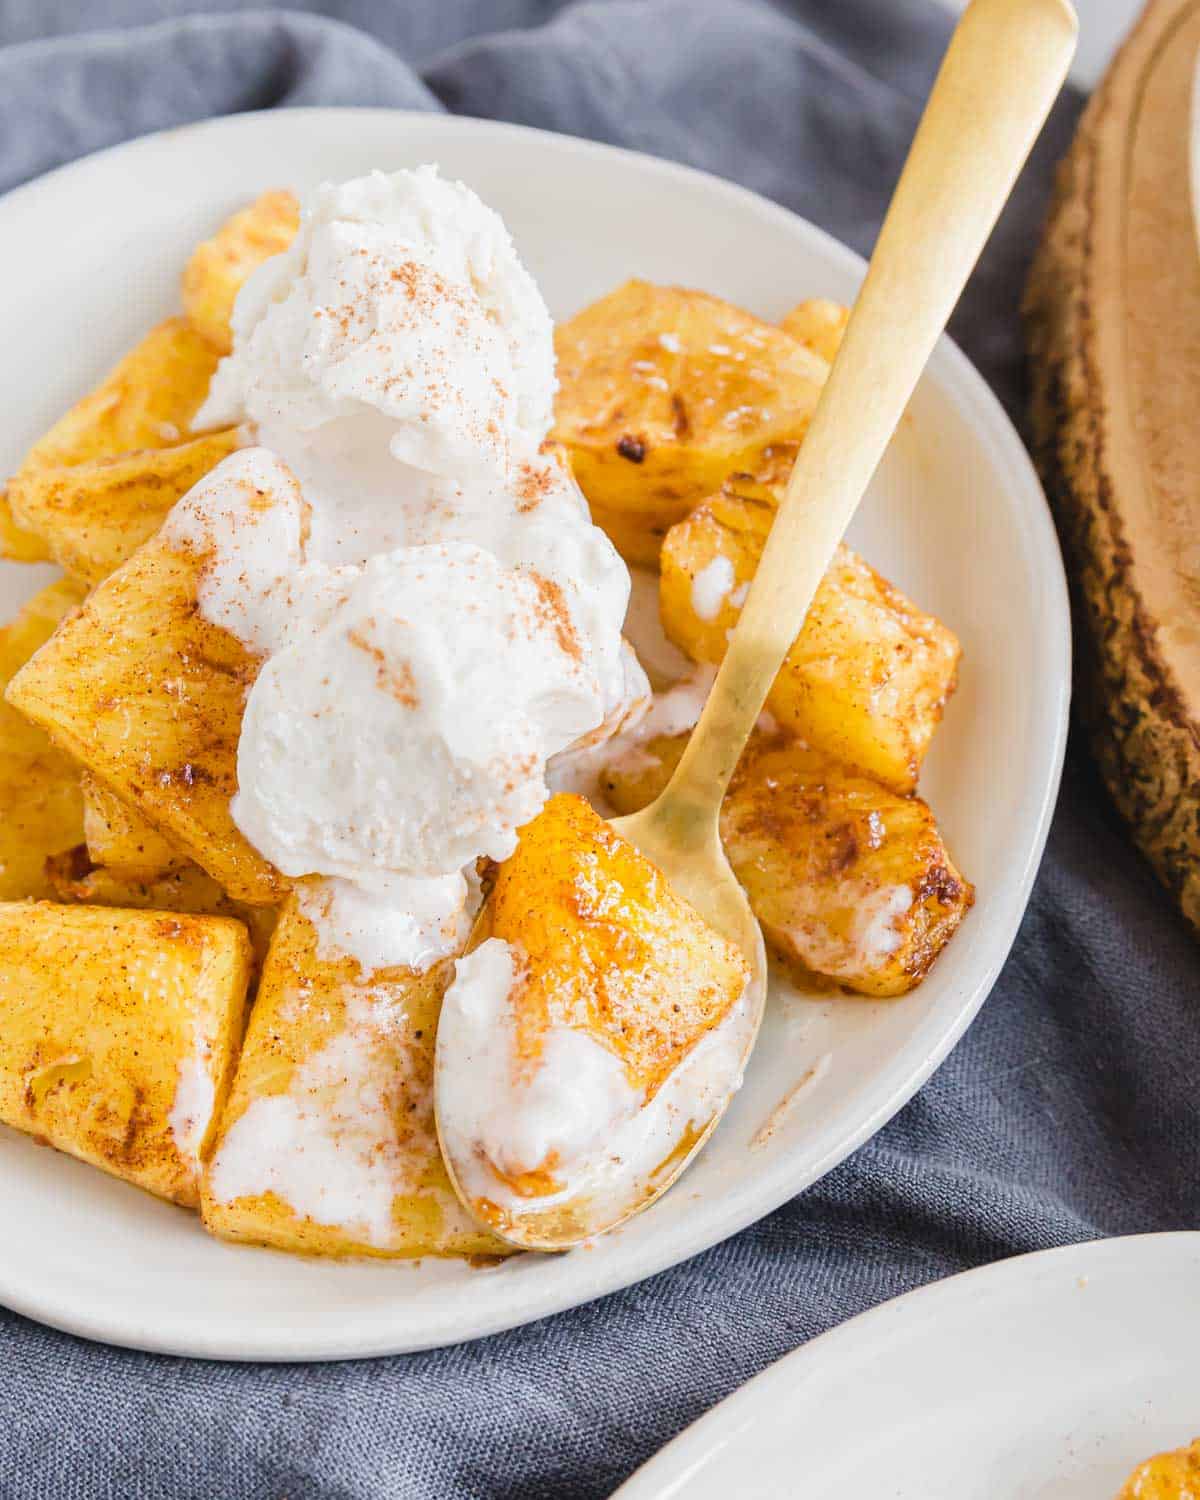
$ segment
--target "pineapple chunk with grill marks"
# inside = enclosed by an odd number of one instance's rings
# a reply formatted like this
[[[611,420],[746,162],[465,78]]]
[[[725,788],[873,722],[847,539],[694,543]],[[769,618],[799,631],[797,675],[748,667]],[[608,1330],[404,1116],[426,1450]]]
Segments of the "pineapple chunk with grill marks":
[[[54,746],[44,732],[0,700],[0,900],[51,896],[54,890],[45,870],[47,858],[72,847],[81,839],[83,812],[78,769],[70,757]],[[66,614],[82,600],[82,590],[65,579],[46,588],[28,602],[12,623],[0,630],[0,690],[44,643]]]
[[[782,726],[816,749],[904,793],[915,789],[921,763],[955,684],[960,649],[955,635],[936,618],[923,612],[845,545],[841,546],[816,594],[803,627],[771,689],[766,705]],[[738,478],[670,531],[663,548],[660,599],[661,621],[670,639],[697,662],[721,661],[774,518],[773,487]]]
[[[230,321],[237,293],[250,274],[266,260],[288,248],[299,226],[299,205],[294,195],[284,189],[263,193],[258,199],[229,218],[213,237],[198,245],[186,265],[182,279],[182,303],[192,324],[217,352],[225,355],[233,348]]]
[[[447,961],[420,975],[404,969],[381,970],[365,977],[351,958],[333,961],[320,957],[316,930],[293,901],[285,907],[263,974],[235,1082],[204,1183],[203,1216],[208,1231],[223,1238],[325,1256],[500,1255],[507,1248],[468,1218],[450,1185],[437,1144],[432,1102],[434,1046],[441,999],[454,967]]]
[[[903,995],[921,981],[970,908],[974,891],[952,862],[928,806],[915,797],[902,797],[794,742],[756,732],[735,776],[721,812],[721,834],[728,858],[774,951],[806,977],[814,975],[865,995],[887,997]],[[619,814],[641,810],[663,789],[681,754],[688,736],[654,738],[623,762],[618,758],[602,777],[603,790]]]
[[[559,384],[554,437],[567,447],[576,477],[598,521],[630,563],[655,563],[666,531],[720,485],[730,472],[758,470],[766,449],[799,442],[806,430],[827,372],[826,363],[778,328],[708,294],[632,280],[556,329]]]
[[[136,809],[235,898],[252,904],[277,905],[285,890],[282,877],[247,841],[234,824],[229,804],[236,787],[236,758],[245,695],[259,664],[231,635],[201,619],[196,599],[203,563],[195,554],[175,551],[158,536],[92,592],[78,612],[9,684],[8,701],[42,728],[116,796]]]
[[[198,1203],[201,1163],[232,1074],[243,1023],[250,964],[249,942],[241,925],[228,919],[41,903],[0,904],[0,1120],[161,1197],[192,1207]]]
[[[41,538],[57,562],[70,574],[92,586],[104,579],[158,530],[175,502],[239,445],[237,429],[227,429],[166,448],[144,449],[76,465],[31,467],[10,482],[10,501],[21,525]]]

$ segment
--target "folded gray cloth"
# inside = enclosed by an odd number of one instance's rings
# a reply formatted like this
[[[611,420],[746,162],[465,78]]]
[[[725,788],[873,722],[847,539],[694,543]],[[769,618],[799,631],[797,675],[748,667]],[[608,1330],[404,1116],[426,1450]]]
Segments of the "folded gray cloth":
[[[323,1366],[233,1366],[153,1357],[91,1345],[0,1311],[0,1496],[88,1500],[240,1500],[602,1496],[712,1403],[810,1336],[916,1284],[1001,1256],[1100,1235],[1195,1225],[1200,1103],[1193,1072],[1200,1045],[1196,946],[1125,839],[1077,742],[1042,873],[1013,955],[984,1011],[942,1069],[895,1121],[817,1186],[733,1240],[624,1293],[505,1336],[419,1356]],[[184,0],[0,0],[0,186],[7,187],[96,147],[213,114],[296,103],[397,105],[499,117],[608,140],[707,167],[778,199],[867,251],[949,31],[945,13],[930,0],[330,0],[276,12],[217,2],[200,15]],[[1056,159],[1068,142],[1078,102],[1062,101],[951,327],[1014,415],[1022,405],[1017,297]]]

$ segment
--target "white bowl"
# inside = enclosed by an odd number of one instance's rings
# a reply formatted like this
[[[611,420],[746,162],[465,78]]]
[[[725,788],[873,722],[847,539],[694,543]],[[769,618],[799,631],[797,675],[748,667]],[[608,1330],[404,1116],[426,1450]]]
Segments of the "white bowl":
[[[458,1262],[324,1263],[222,1244],[203,1235],[198,1220],[0,1128],[0,1192],[6,1207],[0,1245],[0,1299],[14,1309],[85,1336],[163,1352],[240,1359],[319,1359],[403,1351],[474,1338],[578,1304],[654,1273],[729,1236],[812,1183],[893,1116],[945,1056],[989,992],[1016,933],[1044,843],[1061,771],[1069,687],[1069,621],[1060,554],[1042,494],[1024,448],[984,382],[952,344],[941,341],[851,535],[871,561],[959,632],[965,653],[961,682],[922,778],[954,856],[979,889],[975,909],[929,979],[905,1000],[804,999],[780,984],[743,1090],[700,1162],[655,1209],[592,1247],[558,1258],[521,1257],[493,1271]],[[154,321],[177,307],[177,277],[190,246],[250,195],[275,184],[306,190],[321,180],[437,160],[503,213],[555,316],[566,315],[631,275],[705,288],[772,318],[810,294],[850,300],[862,273],[861,260],[817,229],[756,195],[692,170],[564,137],[482,121],[376,110],[327,109],[243,115],[165,133],[96,155],[14,192],[0,203],[0,229],[12,295],[0,311],[0,346],[20,355],[5,362],[0,473]],[[0,614],[6,615],[44,580],[45,570],[2,566]],[[763,1144],[751,1144],[777,1105],[807,1075],[788,1113]]]
[[[888,1500],[1111,1500],[1135,1467],[1157,1452],[1186,1446],[1200,1431],[1200,1381],[1195,1354],[1195,1313],[1200,1275],[1200,1232],[1118,1238],[1022,1256],[949,1278],[872,1309],[778,1361],[676,1438],[619,1490],[613,1500],[770,1500],[795,1493],[814,1500],[887,1494]]]

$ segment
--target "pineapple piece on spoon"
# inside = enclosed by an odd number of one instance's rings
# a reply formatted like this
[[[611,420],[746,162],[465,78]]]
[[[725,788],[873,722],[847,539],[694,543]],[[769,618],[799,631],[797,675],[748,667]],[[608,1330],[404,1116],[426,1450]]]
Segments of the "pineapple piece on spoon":
[[[751,1009],[746,1000],[750,969],[741,953],[670,888],[660,871],[578,797],[560,794],[522,831],[517,852],[502,866],[444,1002],[439,1028],[438,1113],[444,1154],[468,1210],[504,1237],[531,1248],[554,1248],[588,1233],[597,1216],[607,1219],[614,1201],[624,1217],[630,1192],[651,1194],[684,1163],[740,1075]]]

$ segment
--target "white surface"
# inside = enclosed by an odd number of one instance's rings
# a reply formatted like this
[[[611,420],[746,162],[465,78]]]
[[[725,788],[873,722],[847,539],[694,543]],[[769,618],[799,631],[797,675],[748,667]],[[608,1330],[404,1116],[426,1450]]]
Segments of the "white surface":
[[[1028,457],[993,397],[957,349],[941,343],[851,534],[874,564],[957,629],[966,652],[960,685],[922,780],[954,855],[979,887],[976,908],[927,983],[899,1003],[803,998],[777,986],[745,1087],[699,1162],[663,1202],[593,1248],[552,1260],[523,1257],[488,1272],[459,1263],[325,1264],[211,1241],[193,1217],[0,1129],[0,1302],[85,1335],[158,1350],[235,1358],[315,1358],[380,1353],[454,1342],[543,1316],[642,1278],[736,1232],[815,1180],[889,1119],[940,1062],[984,999],[1012,943],[1040,855],[1062,765],[1069,678],[1068,610],[1057,541]],[[257,190],[436,160],[481,192],[505,217],[555,316],[566,315],[630,275],[706,288],[775,318],[804,295],[853,296],[862,262],[819,231],[750,193],[685,169],[569,139],[475,121],[367,110],[288,111],[231,118],[153,137],[66,168],[0,201],[0,235],[16,296],[0,306],[0,346],[23,352],[6,366],[0,472],[147,327],[176,305],[177,275],[190,246]],[[46,572],[9,566],[0,575],[5,614]],[[812,1079],[765,1142],[751,1144],[779,1103],[811,1069]]]
[[[934,1284],[861,1315],[779,1361],[689,1428],[620,1489],[619,1500],[765,1500],[792,1494],[818,1500],[1112,1500],[1134,1467],[1156,1452],[1185,1445],[1200,1433],[1200,1364],[1196,1357],[1197,1315],[1200,1311],[1200,1233],[1178,1233],[1101,1241],[1008,1260]]]
[[[1091,90],[1098,82],[1114,52],[1124,38],[1143,8],[1143,0],[1072,0],[1080,21],[1079,43],[1070,74],[1071,81],[1082,89]],[[968,0],[941,0],[951,10],[962,11]]]

